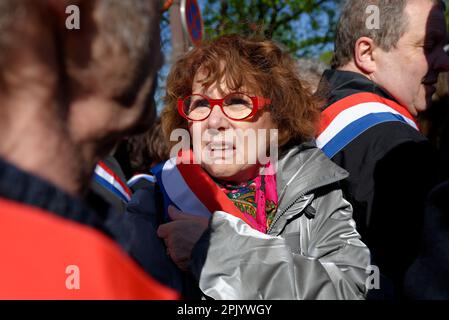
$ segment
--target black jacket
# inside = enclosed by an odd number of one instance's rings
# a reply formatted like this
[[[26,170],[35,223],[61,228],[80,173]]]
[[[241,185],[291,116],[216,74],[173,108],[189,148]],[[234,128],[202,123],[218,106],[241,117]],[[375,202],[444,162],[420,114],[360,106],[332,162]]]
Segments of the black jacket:
[[[449,200],[449,181],[446,181],[431,192],[427,201],[423,240],[421,246],[421,251],[417,260],[413,263],[406,276],[405,293],[407,298],[416,299],[440,299],[449,300]]]
[[[342,185],[345,196],[354,206],[354,219],[364,242],[371,250],[373,263],[379,267],[382,274],[389,280],[381,283],[381,290],[372,294],[383,298],[401,295],[404,273],[417,254],[422,223],[425,198],[435,182],[434,163],[434,150],[426,138],[419,132],[410,126],[400,122],[386,122],[374,126],[362,133],[332,158],[334,162],[348,171],[351,175]],[[370,92],[391,100],[395,100],[387,92],[362,75],[348,71],[329,70],[324,73],[318,92],[327,100],[323,110],[333,103],[350,95],[361,92]]]

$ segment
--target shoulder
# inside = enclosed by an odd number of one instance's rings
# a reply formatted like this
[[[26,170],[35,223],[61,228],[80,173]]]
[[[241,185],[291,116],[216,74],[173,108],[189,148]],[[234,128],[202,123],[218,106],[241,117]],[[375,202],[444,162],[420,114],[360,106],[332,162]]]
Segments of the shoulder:
[[[324,217],[326,211],[328,216],[338,208],[347,207],[348,203],[343,199],[340,182],[348,177],[348,172],[334,163],[319,149],[310,145],[301,145],[290,150],[288,154],[281,158],[277,176],[278,190],[283,197],[283,201],[288,203],[292,201],[302,194],[307,198],[311,195],[314,200],[308,206],[308,213],[313,215],[320,219]]]
[[[155,212],[156,211],[158,196],[157,187],[155,183],[145,183],[145,185],[135,190],[130,200],[127,205],[126,210],[127,214],[147,214],[151,212]]]
[[[320,186],[327,185],[340,180],[345,179],[348,175],[347,171],[340,167],[332,161],[312,142],[308,142],[295,146],[291,147],[288,151],[282,154],[278,162],[277,169],[277,174],[278,186],[284,186],[299,191],[310,190],[310,188],[315,189]]]
[[[387,122],[383,123],[380,123],[368,129],[360,134],[339,152],[349,154],[355,158],[376,159],[381,158],[385,155],[401,146],[405,150],[404,156],[408,153],[415,153],[420,150],[430,150],[432,149],[431,145],[425,136],[415,129],[405,123],[397,122]]]
[[[314,191],[314,200],[312,204],[316,212],[316,217],[315,217],[317,221],[329,219],[344,220],[348,220],[352,219],[352,207],[350,203],[346,200],[341,189],[340,183],[336,182],[319,188]]]
[[[341,99],[331,105],[322,112],[320,123],[320,127],[317,138],[317,145],[325,151],[325,153],[331,157],[347,149],[358,149],[361,151],[369,149],[372,153],[376,154],[376,149],[381,150],[388,150],[396,145],[409,141],[418,142],[424,141],[427,139],[419,132],[418,125],[415,120],[406,108],[392,100],[370,92],[360,92],[348,96]]]

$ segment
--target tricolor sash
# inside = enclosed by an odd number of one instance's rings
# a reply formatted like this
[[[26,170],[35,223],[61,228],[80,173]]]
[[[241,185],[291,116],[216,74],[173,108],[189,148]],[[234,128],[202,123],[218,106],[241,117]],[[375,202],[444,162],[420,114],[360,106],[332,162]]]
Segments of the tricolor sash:
[[[94,175],[94,179],[101,185],[119,197],[123,202],[127,203],[131,198],[132,193],[126,184],[103,162],[101,160],[97,165],[95,169]]]
[[[331,105],[323,111],[321,115],[320,126],[316,141],[317,146],[330,158],[334,157],[337,153],[364,132],[370,128],[381,123],[397,121],[407,124],[419,131],[418,125],[413,117],[406,108],[391,100],[382,97],[372,93],[358,93],[349,96],[338,101]]]
[[[245,216],[234,204],[203,169],[199,164],[194,164],[192,160],[188,163],[181,161],[181,157],[174,157],[165,162],[159,164],[152,168],[152,172],[156,177],[157,183],[162,193],[166,217],[168,220],[168,206],[173,205],[183,212],[194,215],[206,217],[210,217],[216,211],[223,211],[243,220],[252,227],[253,227]],[[191,151],[186,157],[192,157]]]

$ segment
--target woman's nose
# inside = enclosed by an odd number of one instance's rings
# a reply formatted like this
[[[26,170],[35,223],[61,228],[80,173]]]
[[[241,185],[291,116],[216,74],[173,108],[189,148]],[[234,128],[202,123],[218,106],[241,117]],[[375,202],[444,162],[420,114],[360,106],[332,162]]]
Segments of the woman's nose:
[[[225,129],[229,127],[229,123],[228,119],[224,113],[223,112],[219,105],[214,105],[209,116],[206,120],[208,123],[208,127],[212,129],[218,129],[216,130]]]

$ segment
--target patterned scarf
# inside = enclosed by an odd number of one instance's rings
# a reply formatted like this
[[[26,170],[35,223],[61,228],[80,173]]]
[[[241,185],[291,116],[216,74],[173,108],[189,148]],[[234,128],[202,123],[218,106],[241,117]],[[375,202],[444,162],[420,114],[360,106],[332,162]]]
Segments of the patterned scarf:
[[[273,171],[271,165],[268,165],[266,169],[269,174],[261,175],[250,181],[236,185],[221,181],[216,181],[217,184],[221,189],[242,213],[255,225],[257,230],[261,232],[266,233],[272,222],[278,207],[278,201],[276,185],[276,176]]]

